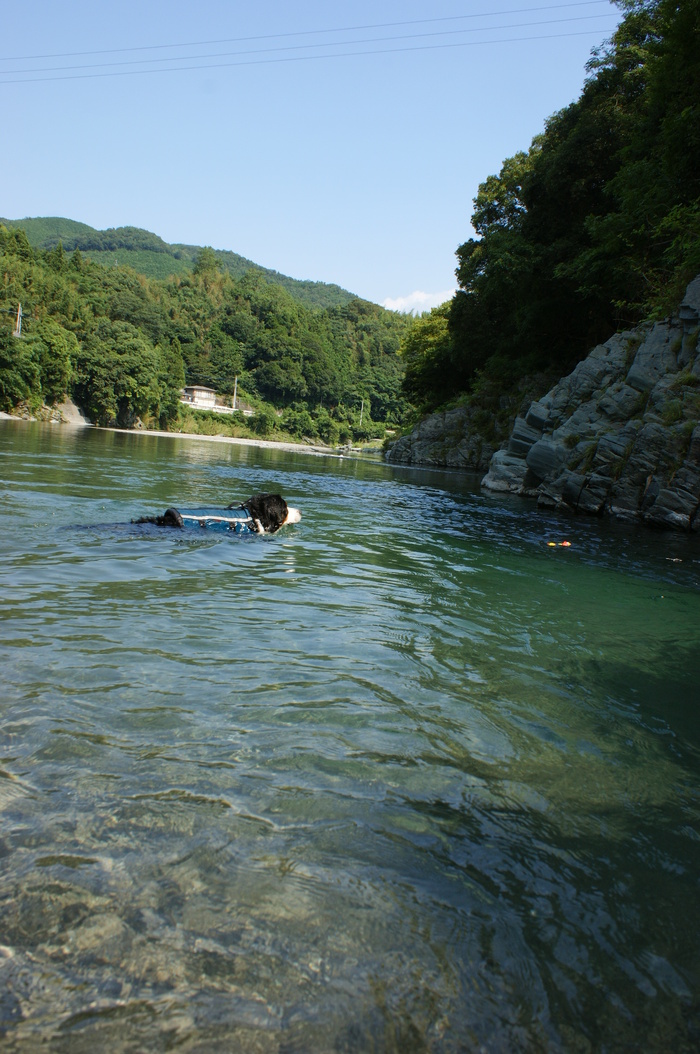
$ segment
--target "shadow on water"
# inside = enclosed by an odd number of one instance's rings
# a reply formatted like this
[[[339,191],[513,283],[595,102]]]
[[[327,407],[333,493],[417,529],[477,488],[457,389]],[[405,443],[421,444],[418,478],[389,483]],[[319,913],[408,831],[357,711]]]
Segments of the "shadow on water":
[[[4,692],[0,705],[0,918],[0,1030],[10,1050],[171,1050],[398,1052],[693,1051],[700,1045],[698,936],[700,848],[697,706],[700,555],[697,540],[539,512],[524,502],[481,494],[475,478],[351,460],[174,439],[10,425],[0,426]],[[128,522],[171,505],[223,504],[258,490],[279,490],[304,512],[301,525],[267,538],[193,537]]]

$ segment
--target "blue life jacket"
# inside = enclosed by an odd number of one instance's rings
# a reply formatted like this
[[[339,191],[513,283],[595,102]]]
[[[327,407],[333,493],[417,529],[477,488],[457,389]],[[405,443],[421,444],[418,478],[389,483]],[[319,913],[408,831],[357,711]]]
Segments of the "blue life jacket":
[[[258,533],[254,522],[246,509],[227,509],[204,508],[200,509],[177,509],[182,519],[182,525],[184,529],[199,529],[204,528],[217,531],[232,531],[238,534],[254,534]]]

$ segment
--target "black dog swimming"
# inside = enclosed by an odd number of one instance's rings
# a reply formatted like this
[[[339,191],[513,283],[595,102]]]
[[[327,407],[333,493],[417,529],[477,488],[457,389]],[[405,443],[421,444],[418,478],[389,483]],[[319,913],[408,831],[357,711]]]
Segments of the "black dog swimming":
[[[261,493],[252,496],[245,502],[240,505],[229,504],[228,509],[243,509],[247,511],[252,520],[258,526],[258,533],[274,533],[281,527],[289,524],[301,522],[301,512],[293,507],[289,507],[284,499],[278,494]]]
[[[161,516],[147,516],[131,521],[137,524],[151,523],[161,527],[183,528],[193,526],[233,530],[237,533],[274,533],[287,524],[298,523],[301,519],[301,512],[297,509],[289,506],[279,494],[260,493],[251,496],[247,501],[239,505],[231,504],[221,513],[210,510],[181,511],[175,508],[169,508]],[[243,515],[225,516],[227,510],[234,510]]]

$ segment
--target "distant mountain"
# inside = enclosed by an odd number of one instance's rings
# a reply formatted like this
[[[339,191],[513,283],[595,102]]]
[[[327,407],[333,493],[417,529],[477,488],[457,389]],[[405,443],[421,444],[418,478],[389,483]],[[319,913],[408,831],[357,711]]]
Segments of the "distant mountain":
[[[38,217],[18,220],[0,219],[5,226],[23,228],[31,245],[38,248],[51,249],[61,241],[65,250],[70,253],[76,249],[89,258],[106,266],[117,264],[128,265],[138,272],[152,278],[163,279],[191,271],[195,260],[202,247],[182,244],[168,244],[154,233],[132,226],[97,230],[84,223],[60,217]],[[268,281],[281,285],[294,297],[308,305],[321,308],[343,306],[356,298],[354,294],[334,284],[295,279],[268,268],[264,268],[232,251],[214,250],[221,266],[237,278],[252,269],[262,273]]]

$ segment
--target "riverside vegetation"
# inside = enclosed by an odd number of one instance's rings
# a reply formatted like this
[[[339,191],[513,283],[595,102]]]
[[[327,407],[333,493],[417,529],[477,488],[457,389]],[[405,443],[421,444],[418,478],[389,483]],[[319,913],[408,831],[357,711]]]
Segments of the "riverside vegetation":
[[[387,427],[401,423],[409,407],[401,388],[403,367],[397,351],[409,320],[333,286],[290,279],[258,269],[243,258],[206,248],[180,247],[180,255],[152,249],[162,240],[132,227],[105,233],[66,220],[31,220],[0,225],[0,410],[13,410],[23,403],[30,412],[60,402],[68,393],[93,423],[129,427],[137,423],[164,429],[318,440],[331,444],[384,437]],[[256,411],[250,419],[190,411],[178,401],[184,384],[204,384],[229,397],[235,392]],[[108,245],[116,245],[137,267],[153,272],[153,256],[185,267],[168,278],[151,277],[126,264],[106,265]],[[11,335],[15,313],[21,301],[23,313],[22,338]],[[103,263],[90,258],[94,244]],[[60,238],[61,230],[68,235],[69,252]]]
[[[517,153],[479,187],[472,223],[477,235],[457,249],[459,289],[452,301],[417,319],[404,343],[406,394],[428,415],[387,452],[390,460],[448,465],[486,472],[496,450],[519,441],[512,429],[545,394],[615,332],[624,332],[627,351],[616,368],[615,383],[622,383],[638,346],[648,346],[651,331],[687,300],[685,290],[700,270],[700,0],[620,0],[623,17],[614,37],[592,55],[580,99],[551,117],[528,151]],[[623,503],[628,511],[666,485],[700,443],[691,440],[699,416],[696,369],[697,319],[686,301],[686,316],[668,338],[676,352],[665,355],[657,398],[647,399],[653,383],[637,371],[627,418],[618,399],[614,419],[603,422],[601,430],[617,432],[623,419],[634,423],[623,445],[626,452],[634,431],[637,453],[654,431],[639,425],[652,423],[675,430],[661,457],[648,448],[639,494]],[[532,472],[524,492],[537,493],[541,500],[563,501],[561,485],[545,496]],[[573,502],[578,508],[613,511],[599,486],[597,500]],[[700,475],[680,518],[688,525],[688,509],[700,505]],[[585,428],[571,448],[584,468],[578,444],[600,439]],[[572,387],[564,382],[561,397],[573,414]],[[551,418],[545,428],[559,428],[563,420]]]

